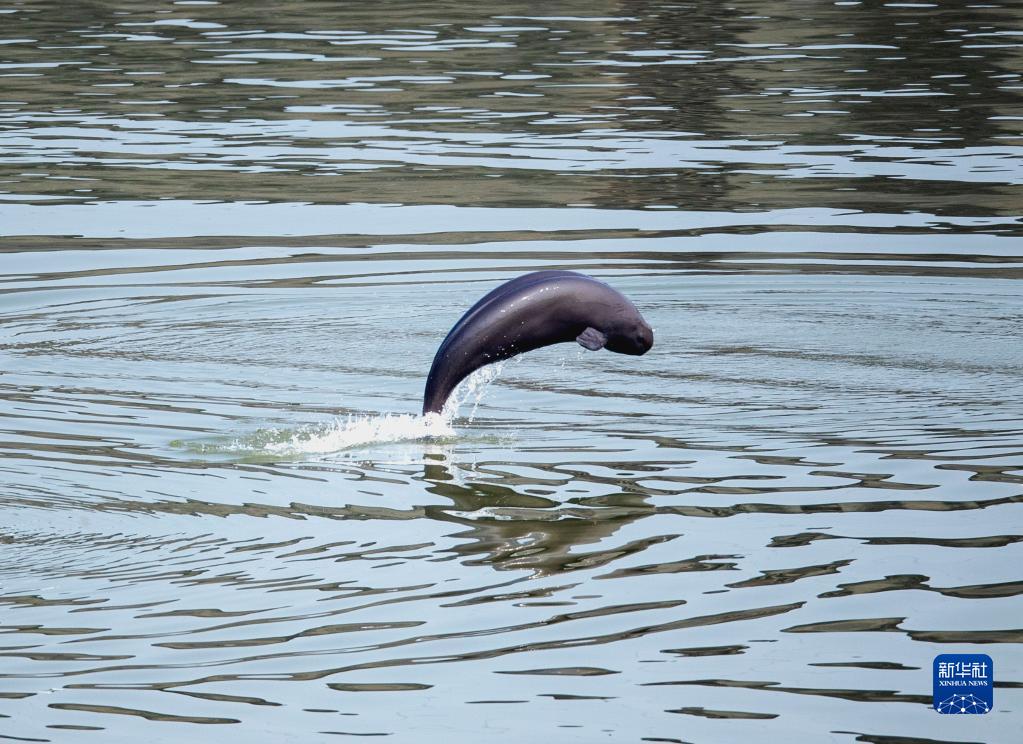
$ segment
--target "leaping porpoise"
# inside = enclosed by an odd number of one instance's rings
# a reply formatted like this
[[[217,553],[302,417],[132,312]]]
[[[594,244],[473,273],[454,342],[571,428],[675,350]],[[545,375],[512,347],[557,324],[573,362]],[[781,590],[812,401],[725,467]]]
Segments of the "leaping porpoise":
[[[491,291],[470,308],[452,328],[437,351],[426,384],[422,413],[439,413],[451,392],[465,377],[483,366],[549,345],[575,340],[584,347],[594,351],[604,348],[616,353],[642,355],[653,346],[653,332],[634,305],[620,293],[605,283],[586,275],[570,271],[547,270],[530,273],[511,280]]]

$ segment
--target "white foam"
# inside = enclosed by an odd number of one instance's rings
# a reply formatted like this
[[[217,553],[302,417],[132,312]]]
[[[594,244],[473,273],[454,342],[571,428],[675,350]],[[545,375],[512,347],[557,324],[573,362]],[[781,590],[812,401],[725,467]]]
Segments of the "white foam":
[[[363,415],[350,415],[344,418],[338,417],[328,424],[307,427],[291,432],[284,440],[263,442],[262,449],[267,452],[277,454],[324,454],[354,448],[362,445],[452,437],[456,433],[450,421],[440,414],[431,413],[424,416],[405,414]]]
[[[188,449],[206,454],[280,455],[324,455],[366,446],[423,440],[450,440],[456,436],[453,422],[461,406],[470,403],[472,407],[467,420],[471,423],[486,390],[490,383],[499,376],[504,364],[500,362],[475,371],[453,391],[440,414],[430,413],[424,415],[402,414],[363,415],[353,414],[335,418],[329,422],[293,428],[262,428],[247,436],[225,442],[195,442],[184,444]]]

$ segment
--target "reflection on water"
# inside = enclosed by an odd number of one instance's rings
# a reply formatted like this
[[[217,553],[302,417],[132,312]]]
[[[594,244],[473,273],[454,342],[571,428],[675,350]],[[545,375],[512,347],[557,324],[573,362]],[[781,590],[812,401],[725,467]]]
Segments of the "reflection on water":
[[[696,741],[1008,741],[1018,734],[1023,474],[1021,153],[1020,11],[1009,3],[635,3],[549,9],[527,4],[285,2],[270,6],[183,0],[161,4],[15,2],[0,9],[0,350],[0,738],[22,741],[177,741],[231,730],[259,743],[376,735],[416,742],[426,739]],[[657,347],[640,359],[555,346],[509,362],[488,386],[466,386],[459,410],[431,423],[416,416],[432,354],[458,314],[502,279],[544,267],[592,272],[628,294],[657,331]],[[998,667],[993,713],[951,721],[930,709],[931,661],[942,652],[987,652]]]

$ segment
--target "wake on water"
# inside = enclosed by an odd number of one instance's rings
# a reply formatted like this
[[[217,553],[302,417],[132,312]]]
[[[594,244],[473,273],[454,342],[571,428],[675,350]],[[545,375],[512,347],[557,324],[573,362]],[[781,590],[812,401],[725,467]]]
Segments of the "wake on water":
[[[487,387],[500,373],[504,365],[503,361],[476,370],[453,391],[440,414],[430,413],[423,415],[403,414],[355,415],[339,416],[328,422],[289,428],[263,428],[245,436],[216,441],[171,442],[172,446],[179,446],[201,454],[253,457],[326,455],[364,446],[421,440],[450,440],[456,436],[453,421],[460,407],[470,402],[472,407],[466,421],[472,422]]]

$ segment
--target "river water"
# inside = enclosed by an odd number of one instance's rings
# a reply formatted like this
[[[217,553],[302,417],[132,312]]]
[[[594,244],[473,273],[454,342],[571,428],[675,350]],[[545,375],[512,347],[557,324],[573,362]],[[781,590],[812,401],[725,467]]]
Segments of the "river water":
[[[0,20],[0,740],[62,742],[300,741],[613,742],[1019,742],[1023,736],[1023,331],[1023,80],[1023,12],[1015,3],[735,2],[526,3],[6,2]],[[512,360],[461,390],[457,416],[428,424],[417,417],[432,353],[463,310],[504,279],[542,268],[569,268],[602,278],[629,296],[656,330],[655,348],[640,359],[558,345]],[[985,715],[943,716],[931,709],[932,660],[939,653],[988,653],[995,663],[995,710]]]

